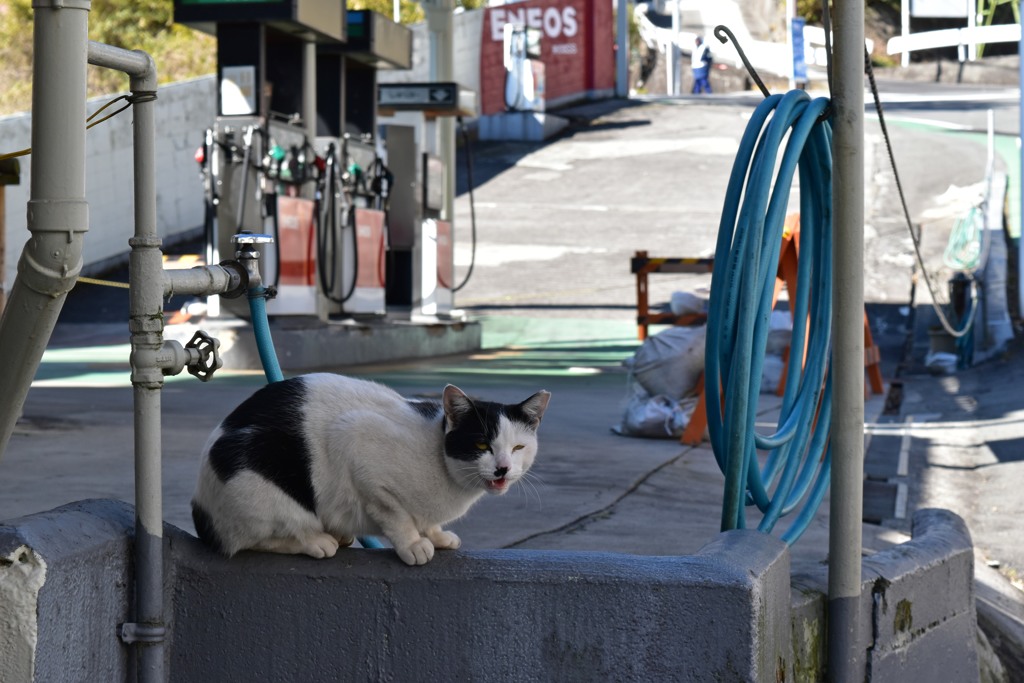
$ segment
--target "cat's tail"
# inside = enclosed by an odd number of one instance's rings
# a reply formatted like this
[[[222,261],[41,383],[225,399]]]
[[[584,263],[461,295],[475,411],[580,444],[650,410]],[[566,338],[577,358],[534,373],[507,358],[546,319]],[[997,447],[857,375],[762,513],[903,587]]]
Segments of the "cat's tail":
[[[217,533],[213,525],[212,519],[208,512],[193,499],[191,506],[194,525],[199,539],[216,551],[225,555],[230,555],[221,539]]]

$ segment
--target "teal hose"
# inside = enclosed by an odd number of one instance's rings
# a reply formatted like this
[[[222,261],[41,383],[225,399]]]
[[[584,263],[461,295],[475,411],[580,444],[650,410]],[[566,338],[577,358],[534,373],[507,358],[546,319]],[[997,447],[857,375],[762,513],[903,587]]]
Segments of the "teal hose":
[[[811,99],[805,92],[797,90],[768,97],[757,107],[742,138],[727,189],[719,231],[709,305],[705,369],[705,391],[709,434],[715,457],[726,478],[721,523],[722,530],[745,528],[745,505],[754,504],[763,514],[758,530],[769,534],[780,517],[803,506],[781,539],[792,544],[809,525],[828,487],[831,459],[828,435],[831,419],[832,220],[831,127],[823,116],[830,105],[826,98]],[[789,303],[794,319],[789,364],[778,424],[773,434],[758,434],[755,425],[783,227],[793,179],[798,172],[800,191],[800,228],[797,293]],[[763,467],[758,458],[758,450],[768,451]]]
[[[268,383],[278,382],[284,379],[278,360],[272,338],[266,308],[266,299],[267,289],[261,285],[248,289],[248,299],[252,324],[259,355]]]
[[[267,289],[261,285],[248,290],[248,299],[252,324],[258,350],[260,358],[268,383],[278,382],[284,379],[278,360],[272,338],[266,308],[266,299]],[[361,537],[357,540],[365,548],[379,549],[386,547],[374,537]]]

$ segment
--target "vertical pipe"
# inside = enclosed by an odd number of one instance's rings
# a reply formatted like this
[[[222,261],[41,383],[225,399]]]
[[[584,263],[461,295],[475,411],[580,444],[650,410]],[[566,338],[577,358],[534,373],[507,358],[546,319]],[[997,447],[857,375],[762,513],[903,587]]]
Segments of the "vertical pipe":
[[[134,358],[135,350],[159,351],[163,344],[163,302],[161,241],[157,234],[156,205],[154,100],[135,102],[133,113],[135,234],[131,241],[129,311],[133,354],[132,375],[135,403],[136,567],[136,624],[160,631],[163,627],[163,537],[161,467],[161,392],[163,384],[162,370],[155,367],[139,367]],[[136,645],[139,681],[164,683],[164,649],[162,638]],[[134,96],[156,91],[155,67],[150,80],[133,75],[130,81]]]
[[[135,233],[130,239],[129,274],[129,330],[131,334],[131,378],[134,392],[135,474],[136,523],[135,528],[135,624],[126,640],[136,646],[138,680],[143,683],[164,683],[163,560],[163,534],[161,470],[161,393],[164,373],[155,361],[163,345],[163,270],[160,238],[157,233],[155,127],[154,109],[157,89],[156,69],[152,58],[143,52],[126,50],[93,42],[89,44],[89,63],[128,73],[133,97],[134,210]]]
[[[32,124],[31,138],[33,153],[28,210],[28,228],[32,234],[19,259],[18,272],[0,322],[0,347],[3,351],[3,361],[0,365],[0,383],[6,398],[0,402],[0,455],[5,451],[44,350],[67,295],[81,270],[84,234],[88,228],[88,208],[85,198],[85,116],[87,35],[89,0],[37,0],[34,4]]]
[[[617,52],[616,69],[616,96],[621,98],[628,97],[629,93],[628,72],[629,50],[628,10],[626,0],[617,0],[616,7],[617,32],[616,37]]]
[[[863,298],[863,230],[864,208],[863,81],[865,53],[864,30],[864,0],[838,0],[834,6],[834,107],[833,169],[834,216],[833,399],[834,403],[832,432],[833,456],[831,479],[828,600],[828,679],[837,682],[864,681],[866,643],[858,643],[861,582],[864,387]]]
[[[424,5],[427,16],[427,23],[430,36],[430,69],[429,76],[431,81],[446,82],[454,82],[454,52],[453,48],[454,28],[454,0],[432,0]],[[438,147],[438,153],[444,165],[445,188],[442,212],[443,219],[454,223],[454,201],[456,182],[456,151],[455,120],[451,115],[437,118],[436,124]]]
[[[445,176],[445,188],[443,214],[445,220],[454,223],[454,201],[456,182],[456,151],[455,118],[447,115],[438,121],[439,142],[439,153],[444,164]],[[451,82],[455,81],[454,70],[454,0],[446,0],[442,3],[443,13],[441,17],[436,64],[437,70],[435,80],[443,82]]]
[[[312,143],[317,134],[317,71],[316,67],[317,57],[317,49],[316,42],[309,36],[304,44],[303,61],[303,116],[307,136]]]

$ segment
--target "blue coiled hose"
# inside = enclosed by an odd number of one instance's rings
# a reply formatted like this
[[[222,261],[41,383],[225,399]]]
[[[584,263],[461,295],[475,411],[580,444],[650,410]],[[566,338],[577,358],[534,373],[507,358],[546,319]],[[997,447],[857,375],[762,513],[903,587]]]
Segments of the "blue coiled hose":
[[[757,529],[768,534],[780,517],[796,509],[804,500],[801,510],[781,539],[792,544],[809,525],[828,487],[831,458],[828,435],[831,421],[832,228],[831,128],[824,115],[830,104],[826,98],[811,99],[804,91],[795,90],[783,95],[770,95],[757,107],[743,135],[728,185],[718,237],[709,305],[705,368],[705,392],[709,434],[715,457],[726,478],[721,525],[722,531],[745,527],[745,504],[755,504],[764,515]],[[799,172],[800,226],[797,293],[790,305],[794,321],[789,364],[779,420],[774,434],[762,435],[754,430],[784,221],[795,170]],[[757,449],[769,451],[763,467],[758,459]]]
[[[248,299],[252,324],[260,358],[268,383],[282,381],[284,377],[279,364],[272,338],[266,308],[267,289],[261,285],[248,289]],[[385,548],[383,544],[374,537],[359,537],[359,542],[365,548]]]

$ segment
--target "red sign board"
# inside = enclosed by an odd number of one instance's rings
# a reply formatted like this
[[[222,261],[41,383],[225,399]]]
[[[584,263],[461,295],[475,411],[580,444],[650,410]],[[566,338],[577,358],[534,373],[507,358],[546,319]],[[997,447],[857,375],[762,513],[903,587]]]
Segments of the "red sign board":
[[[451,222],[437,220],[437,282],[440,287],[452,290],[454,275],[453,252]]]
[[[385,273],[384,212],[371,209],[355,208],[355,217],[356,241],[359,262],[356,285],[365,288],[383,288],[385,284]]]
[[[615,49],[612,3],[605,0],[529,0],[524,2],[486,8],[482,36],[480,74],[481,89],[480,98],[481,114],[490,115],[505,111],[504,93],[505,73],[503,49],[503,30],[507,23],[541,30],[541,60],[545,66],[545,95],[549,105],[557,105],[584,98],[587,92],[613,89],[615,76]]]
[[[313,200],[279,195],[277,200],[280,265],[279,283],[283,285],[314,285],[314,238],[313,215],[315,204]]]

